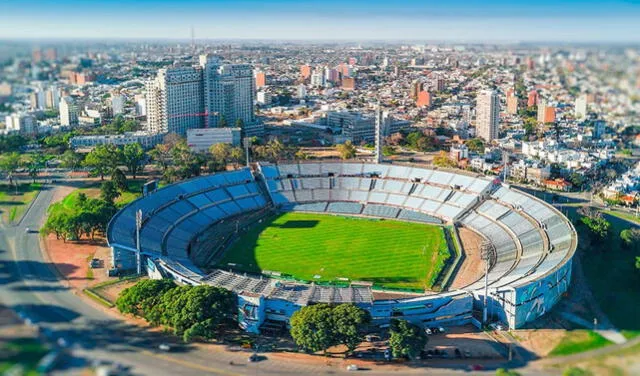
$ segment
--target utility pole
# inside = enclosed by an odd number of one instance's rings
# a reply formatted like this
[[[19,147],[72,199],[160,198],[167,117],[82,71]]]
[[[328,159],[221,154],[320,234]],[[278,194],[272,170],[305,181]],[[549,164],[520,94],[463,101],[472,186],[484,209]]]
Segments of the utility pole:
[[[140,231],[142,223],[142,209],[141,211],[140,209],[136,211],[136,254],[137,274],[140,275],[141,273],[141,256],[140,235]]]
[[[487,325],[488,315],[488,275],[489,269],[491,262],[492,255],[495,251],[491,242],[485,241],[481,245],[481,257],[485,262],[484,294],[483,307],[483,314],[482,321],[483,325]]]

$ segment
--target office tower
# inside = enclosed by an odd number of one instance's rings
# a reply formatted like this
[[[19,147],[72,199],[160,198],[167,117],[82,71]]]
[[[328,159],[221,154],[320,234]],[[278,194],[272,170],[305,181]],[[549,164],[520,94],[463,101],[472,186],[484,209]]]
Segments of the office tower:
[[[499,102],[497,94],[491,90],[484,90],[479,93],[477,97],[476,108],[476,132],[477,136],[489,142],[498,137],[499,119]]]
[[[546,101],[543,100],[538,103],[537,119],[538,123],[546,124],[555,122],[555,107],[547,105]]]
[[[305,80],[311,77],[312,71],[312,67],[309,65],[302,65],[300,68],[300,75],[303,80]]]
[[[148,81],[146,85],[147,131],[155,133],[176,133],[185,137],[187,129],[200,128],[204,126],[203,78],[201,69],[193,67],[174,67],[159,70],[155,79]]]
[[[114,116],[116,115],[123,114],[124,112],[125,105],[126,99],[123,95],[119,94],[113,94],[111,98],[111,104],[112,112]]]
[[[537,105],[538,103],[538,94],[536,90],[533,90],[528,93],[527,106],[528,107],[532,107]]]
[[[242,123],[243,127],[255,124],[254,104],[256,92],[255,88],[256,84],[253,73],[253,67],[248,64],[222,64],[218,58],[210,55],[200,55],[200,65],[203,71],[204,95],[204,106],[206,114],[205,127],[215,127],[224,123],[228,126],[235,126],[238,122]],[[243,128],[244,133],[248,130]]]
[[[256,88],[260,88],[266,86],[266,75],[264,72],[258,71],[255,75]]]
[[[418,95],[422,90],[423,88],[423,83],[417,80],[413,82],[412,82],[410,90],[410,97],[413,99],[417,99]]]
[[[323,73],[317,71],[312,74],[311,75],[311,85],[314,86],[324,86],[325,82]]]
[[[509,89],[506,96],[507,112],[510,114],[517,114],[518,108],[518,99],[513,89]]]
[[[300,84],[297,88],[297,97],[301,99],[305,98],[307,94],[306,88],[304,84]]]
[[[46,97],[45,92],[42,88],[38,88],[38,89],[30,94],[30,106],[31,110],[44,110],[46,107]]]
[[[328,82],[335,83],[339,81],[340,74],[337,69],[326,69],[324,73],[325,73],[325,81]]]
[[[59,107],[60,125],[63,126],[73,126],[78,125],[79,109],[73,98],[69,97],[63,97],[60,101]]]
[[[432,103],[432,101],[431,94],[427,91],[420,91],[417,96],[416,101],[416,106],[419,107],[430,107]]]
[[[53,86],[49,87],[45,93],[45,102],[46,108],[57,108],[59,107],[60,97],[59,91],[57,87],[58,86],[52,85]]]
[[[583,94],[576,98],[575,103],[575,111],[574,109],[575,118],[578,119],[586,117],[588,109],[587,104],[588,106],[588,99],[586,94]]]

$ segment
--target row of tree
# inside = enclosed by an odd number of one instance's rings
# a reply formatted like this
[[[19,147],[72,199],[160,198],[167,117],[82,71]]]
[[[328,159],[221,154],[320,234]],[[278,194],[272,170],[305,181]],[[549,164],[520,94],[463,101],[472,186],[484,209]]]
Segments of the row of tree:
[[[206,285],[194,286],[177,286],[170,280],[165,279],[161,280],[144,280],[122,291],[116,301],[116,306],[120,312],[131,314],[141,317],[154,326],[164,326],[172,329],[175,335],[181,335],[186,342],[198,339],[209,339],[214,338],[216,332],[233,322],[233,317],[237,310],[237,304],[233,293],[225,289]]]

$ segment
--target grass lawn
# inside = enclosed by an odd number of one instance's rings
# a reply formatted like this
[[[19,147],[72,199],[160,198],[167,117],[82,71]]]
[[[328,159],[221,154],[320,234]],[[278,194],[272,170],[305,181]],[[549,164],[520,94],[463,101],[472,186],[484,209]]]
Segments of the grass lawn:
[[[640,223],[640,217],[636,217],[634,214],[609,210],[602,210],[603,213],[622,219],[627,220],[631,222]]]
[[[41,183],[26,183],[18,185],[18,192],[17,196],[15,186],[10,186],[7,184],[0,184],[0,209],[2,220],[6,223],[16,222],[20,220],[26,210],[41,188]]]
[[[233,245],[218,265],[223,268],[235,263],[234,269],[255,273],[266,270],[279,272],[301,280],[321,282],[347,282],[341,279],[366,281],[389,288],[414,289],[423,290],[431,287],[450,255],[442,228],[437,226],[389,220],[376,220],[341,216],[301,213],[286,213],[264,221],[253,228]]]
[[[14,339],[0,345],[0,374],[2,374],[16,365],[19,364],[24,367],[25,375],[35,375],[40,374],[35,371],[35,369],[38,363],[43,356],[46,355],[47,351],[45,347],[35,339],[27,338],[17,338],[19,339]]]
[[[549,356],[563,356],[586,351],[606,346],[613,343],[597,333],[589,330],[575,330],[573,331],[568,331],[565,336],[557,346],[550,352]]]

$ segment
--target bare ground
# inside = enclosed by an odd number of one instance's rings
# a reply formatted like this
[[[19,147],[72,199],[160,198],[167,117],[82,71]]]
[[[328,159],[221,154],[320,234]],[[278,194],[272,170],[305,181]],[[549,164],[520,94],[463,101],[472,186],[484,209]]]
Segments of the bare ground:
[[[458,233],[462,244],[462,248],[465,255],[463,262],[455,276],[450,288],[452,290],[462,288],[477,281],[479,279],[484,275],[485,265],[484,261],[480,257],[480,245],[482,241],[482,237],[473,231],[463,227],[460,228],[458,228]]]

